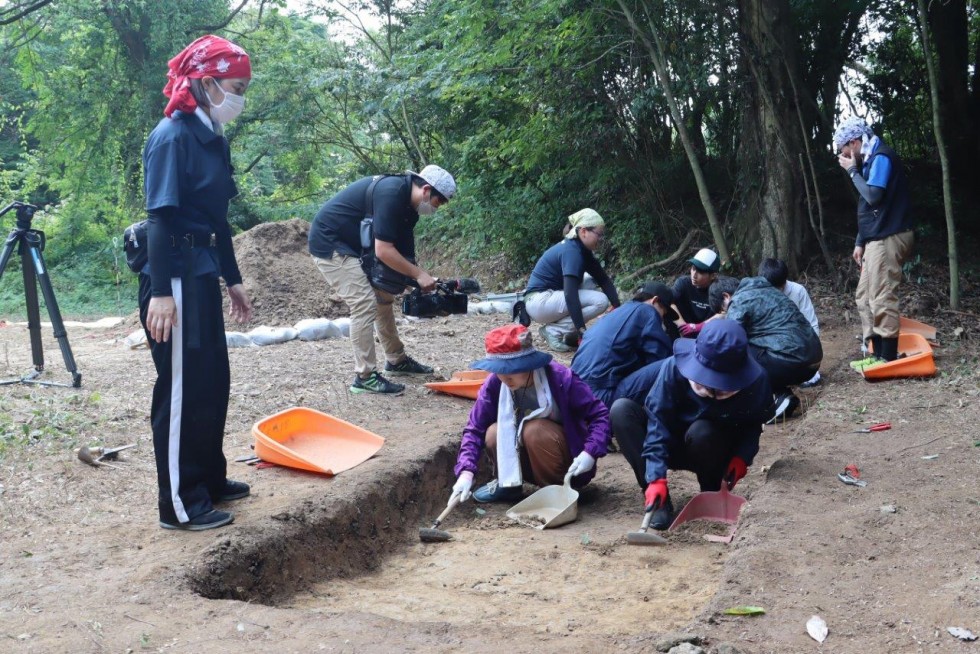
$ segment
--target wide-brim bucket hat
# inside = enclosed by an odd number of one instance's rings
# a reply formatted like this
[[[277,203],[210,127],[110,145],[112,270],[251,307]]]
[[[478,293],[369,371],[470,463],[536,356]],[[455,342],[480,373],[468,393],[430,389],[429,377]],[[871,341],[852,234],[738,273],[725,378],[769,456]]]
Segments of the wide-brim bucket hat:
[[[471,364],[472,368],[500,374],[514,374],[531,371],[548,365],[552,359],[552,355],[533,348],[531,333],[522,325],[506,325],[494,329],[487,333],[485,339],[486,357]]]
[[[727,319],[715,319],[706,323],[696,339],[678,339],[674,341],[673,348],[676,366],[685,377],[703,386],[720,391],[739,391],[751,385],[764,373],[763,368],[757,363],[749,350],[747,336],[743,328],[737,322]]]

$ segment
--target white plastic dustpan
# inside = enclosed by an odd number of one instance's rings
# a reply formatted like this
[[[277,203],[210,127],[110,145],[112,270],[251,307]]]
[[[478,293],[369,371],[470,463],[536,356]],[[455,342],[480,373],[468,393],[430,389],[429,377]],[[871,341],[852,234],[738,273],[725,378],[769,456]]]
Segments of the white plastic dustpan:
[[[513,520],[525,523],[536,523],[535,528],[540,529],[555,528],[573,521],[577,518],[577,501],[579,497],[579,492],[570,487],[571,475],[566,475],[563,485],[550,485],[542,488],[511,508],[506,515]]]

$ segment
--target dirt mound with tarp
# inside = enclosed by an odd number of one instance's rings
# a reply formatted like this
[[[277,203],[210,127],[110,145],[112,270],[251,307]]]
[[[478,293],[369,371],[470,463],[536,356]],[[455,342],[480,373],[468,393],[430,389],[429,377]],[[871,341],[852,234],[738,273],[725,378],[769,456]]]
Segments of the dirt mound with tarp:
[[[348,315],[347,308],[332,292],[317,269],[308,251],[309,223],[299,218],[286,221],[260,224],[234,237],[234,246],[239,267],[254,310],[253,325],[285,326],[303,319],[321,317],[332,318]],[[242,329],[235,322],[225,319],[229,329]],[[226,316],[228,300],[226,295],[224,300]]]

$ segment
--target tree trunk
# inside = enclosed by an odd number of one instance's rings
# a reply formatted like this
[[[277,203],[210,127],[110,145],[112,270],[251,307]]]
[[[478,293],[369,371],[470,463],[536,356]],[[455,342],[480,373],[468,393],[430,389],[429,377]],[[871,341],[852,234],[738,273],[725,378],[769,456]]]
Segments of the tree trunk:
[[[975,164],[979,154],[977,138],[978,131],[970,116],[969,68],[970,60],[967,11],[965,0],[946,0],[942,2],[932,2],[928,8],[928,24],[934,38],[930,41],[938,61],[937,82],[944,139],[948,147],[952,178],[961,182],[980,182]]]
[[[959,308],[959,285],[958,258],[952,201],[951,182],[949,171],[949,159],[943,135],[941,110],[939,96],[939,82],[935,63],[933,59],[930,44],[926,5],[925,0],[918,0],[919,27],[923,53],[929,79],[934,131],[942,169],[942,183],[947,233],[950,280],[950,307],[955,310]]]
[[[739,23],[744,100],[743,105],[743,141],[739,151],[743,203],[738,220],[739,239],[752,265],[765,256],[784,259],[792,274],[797,271],[803,240],[804,226],[801,200],[803,184],[797,158],[804,151],[798,126],[797,107],[789,74],[798,75],[797,39],[791,32],[788,0],[739,0]]]
[[[687,156],[699,193],[700,197],[718,253],[723,263],[727,264],[730,259],[727,243],[710,195],[696,151],[673,92],[666,64],[663,45],[646,3],[642,3],[645,11],[651,35],[641,30],[632,12],[623,0],[616,0],[632,31],[644,44],[651,58],[670,110],[671,117]]]

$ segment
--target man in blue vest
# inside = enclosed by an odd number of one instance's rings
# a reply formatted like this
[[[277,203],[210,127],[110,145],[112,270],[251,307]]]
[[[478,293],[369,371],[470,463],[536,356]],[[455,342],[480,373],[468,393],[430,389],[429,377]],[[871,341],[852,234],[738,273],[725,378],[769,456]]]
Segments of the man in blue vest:
[[[902,267],[911,252],[913,237],[908,185],[901,158],[876,135],[863,119],[853,117],[844,121],[834,133],[834,144],[840,166],[846,171],[859,194],[857,214],[858,230],[853,256],[861,269],[856,298],[865,343],[871,346],[874,356],[851,364],[859,372],[870,365],[896,359],[898,354],[899,308],[897,289],[902,277]]]

